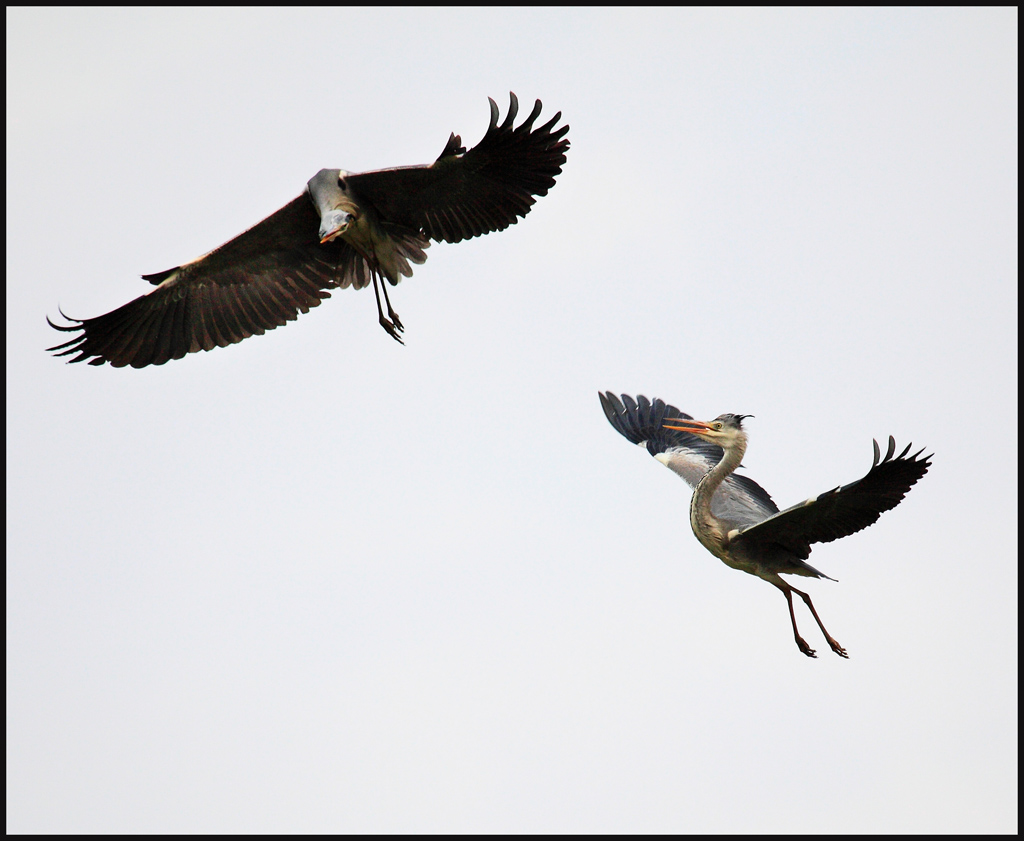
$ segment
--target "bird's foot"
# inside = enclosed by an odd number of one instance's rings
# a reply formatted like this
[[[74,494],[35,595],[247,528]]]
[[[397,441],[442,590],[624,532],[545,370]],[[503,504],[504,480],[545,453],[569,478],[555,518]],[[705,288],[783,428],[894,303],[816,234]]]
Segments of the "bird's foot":
[[[379,321],[380,324],[387,333],[399,343],[405,345],[403,340],[398,333],[404,330],[399,320],[391,321],[381,315]]]
[[[816,658],[816,654],[815,650],[811,649],[807,642],[801,637],[797,636],[795,639],[798,646],[802,653],[811,658]]]
[[[391,309],[389,304],[388,311],[388,315],[397,330],[404,333],[404,327],[402,323],[399,318],[398,314]]]
[[[833,651],[841,657],[847,660],[849,656],[845,649],[835,640],[829,636],[826,635],[826,639]]]

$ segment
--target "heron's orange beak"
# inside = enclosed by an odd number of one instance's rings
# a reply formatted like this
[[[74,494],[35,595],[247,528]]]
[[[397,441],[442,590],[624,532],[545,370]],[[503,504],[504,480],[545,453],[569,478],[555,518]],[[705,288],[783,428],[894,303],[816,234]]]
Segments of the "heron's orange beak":
[[[677,418],[671,418],[663,420],[663,428],[692,433],[698,433],[705,432],[711,429],[711,425],[706,422]]]

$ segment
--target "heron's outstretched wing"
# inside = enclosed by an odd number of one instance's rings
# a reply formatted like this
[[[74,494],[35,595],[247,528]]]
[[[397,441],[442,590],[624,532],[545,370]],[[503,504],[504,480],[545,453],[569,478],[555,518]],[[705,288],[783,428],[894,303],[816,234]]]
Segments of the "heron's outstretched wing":
[[[49,349],[59,356],[78,354],[68,361],[141,367],[181,358],[189,353],[223,347],[286,324],[330,296],[326,289],[353,285],[359,288],[370,282],[370,272],[363,259],[342,239],[321,245],[318,238],[319,216],[308,195],[304,193],[242,234],[197,260],[144,278],[157,288],[108,314],[62,326],[49,322],[57,330],[78,333],[72,340]]]
[[[881,514],[897,506],[909,490],[928,470],[931,456],[920,458],[923,449],[909,456],[910,444],[894,459],[896,444],[890,435],[886,456],[880,460],[880,448],[875,440],[873,465],[867,475],[858,481],[834,489],[785,510],[740,532],[732,541],[782,546],[804,560],[809,557],[812,543],[829,542],[852,534],[875,523]]]
[[[689,415],[657,398],[651,401],[641,394],[635,400],[624,393],[620,399],[610,392],[598,393],[602,407],[611,425],[631,442],[646,447],[649,453],[682,477],[691,487],[695,487],[705,473],[722,460],[722,448],[686,432],[663,428],[663,421],[670,418],[693,419]],[[712,512],[716,517],[736,527],[753,524],[773,515],[779,510],[768,493],[752,479],[732,473],[725,480],[712,499]]]
[[[306,193],[234,239],[191,263],[145,277],[158,288],[103,316],[51,327],[75,334],[69,341],[49,349],[73,362],[141,367],[180,358],[189,353],[235,343],[287,323],[329,296],[328,288],[369,285],[380,266],[372,265],[341,236],[322,244],[318,236],[321,219]],[[388,246],[409,275],[407,262],[423,263],[429,236],[453,242],[507,227],[528,212],[536,197],[547,193],[565,160],[567,126],[552,131],[561,114],[538,129],[532,127],[542,108],[539,101],[528,119],[516,129],[512,125],[519,105],[513,94],[509,114],[501,126],[492,100],[490,127],[479,145],[467,152],[453,134],[439,159],[431,166],[387,170],[346,176],[358,197],[375,205]]]
[[[561,111],[540,128],[532,128],[543,107],[539,99],[528,118],[516,128],[512,126],[519,107],[515,94],[510,94],[510,109],[504,121],[498,125],[499,110],[494,101],[489,99],[491,114],[489,126],[481,142],[467,152],[461,145],[461,137],[452,134],[440,157],[431,165],[396,168],[347,175],[344,179],[357,197],[372,202],[383,220],[422,231],[435,240],[456,242],[506,228],[528,213],[537,196],[546,195],[561,170],[570,141],[563,138],[570,127],[553,128],[561,117]]]

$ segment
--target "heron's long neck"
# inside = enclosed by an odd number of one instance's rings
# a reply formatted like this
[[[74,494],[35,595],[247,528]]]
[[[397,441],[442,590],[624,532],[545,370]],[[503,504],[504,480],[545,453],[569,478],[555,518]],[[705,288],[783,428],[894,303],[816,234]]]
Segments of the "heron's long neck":
[[[723,458],[701,478],[694,491],[690,507],[691,525],[695,534],[706,547],[717,554],[716,550],[723,547],[725,540],[725,532],[711,512],[712,498],[722,483],[741,463],[746,447],[746,441],[741,438],[734,445],[724,450]]]

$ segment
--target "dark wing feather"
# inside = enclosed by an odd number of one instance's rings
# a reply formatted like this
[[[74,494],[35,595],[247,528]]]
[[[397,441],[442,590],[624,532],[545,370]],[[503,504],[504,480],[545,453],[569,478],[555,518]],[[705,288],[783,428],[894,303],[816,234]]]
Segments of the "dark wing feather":
[[[702,452],[712,465],[721,457],[722,449],[714,445],[707,444],[689,433],[663,428],[662,421],[667,418],[693,419],[689,415],[658,398],[652,402],[640,394],[636,401],[629,395],[623,394],[620,399],[610,392],[599,393],[599,398],[608,421],[616,430],[634,444],[644,445],[652,456],[674,447],[687,448]]]
[[[693,419],[689,415],[657,398],[651,401],[641,394],[635,400],[624,393],[620,399],[610,392],[598,393],[602,407],[611,425],[633,444],[644,445],[652,456],[665,455],[665,464],[694,488],[706,472],[720,461],[723,455],[722,449],[689,433],[663,428],[663,421],[670,418]],[[736,527],[758,522],[779,511],[768,493],[751,478],[734,473],[727,477],[712,499],[712,510],[716,517]]]
[[[506,228],[528,213],[537,196],[547,195],[561,169],[569,143],[564,137],[570,127],[553,128],[561,117],[561,111],[540,128],[532,128],[543,107],[538,99],[528,119],[513,129],[513,122],[518,110],[518,99],[511,93],[509,114],[499,126],[497,105],[490,99],[491,116],[488,129],[478,145],[468,151],[461,146],[461,137],[452,134],[441,155],[432,165],[388,169],[347,175],[345,181],[358,199],[372,203],[383,220],[422,231],[437,241],[456,242]]]
[[[286,324],[330,296],[326,289],[353,285],[359,288],[370,282],[370,272],[363,259],[340,238],[321,246],[317,236],[320,216],[305,193],[247,231],[199,259],[167,271],[143,276],[158,288],[109,313],[63,326],[50,323],[57,330],[76,333],[74,339],[49,349],[59,356],[74,355],[70,362],[86,361],[96,366],[108,361],[113,367],[158,365],[196,351],[223,347]]]
[[[882,513],[897,506],[909,490],[928,470],[931,456],[920,458],[923,449],[909,456],[910,444],[894,459],[896,443],[890,435],[887,454],[880,462],[880,450],[875,440],[873,466],[864,478],[844,486],[836,488],[783,511],[764,521],[742,531],[734,540],[764,545],[781,545],[804,560],[809,557],[811,544],[836,540],[859,531],[873,524]]]

